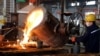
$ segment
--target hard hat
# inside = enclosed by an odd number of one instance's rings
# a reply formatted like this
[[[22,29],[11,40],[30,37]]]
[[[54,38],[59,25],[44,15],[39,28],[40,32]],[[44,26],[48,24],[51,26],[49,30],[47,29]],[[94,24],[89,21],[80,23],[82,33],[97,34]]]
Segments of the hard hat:
[[[95,21],[96,19],[96,15],[94,14],[90,14],[86,15],[84,20],[87,21]]]

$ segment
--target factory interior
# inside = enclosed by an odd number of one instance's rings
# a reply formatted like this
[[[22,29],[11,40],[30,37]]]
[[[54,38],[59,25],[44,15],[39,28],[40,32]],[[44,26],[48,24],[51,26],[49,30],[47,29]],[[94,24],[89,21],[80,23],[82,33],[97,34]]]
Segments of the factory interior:
[[[0,0],[0,56],[100,56],[100,0]]]

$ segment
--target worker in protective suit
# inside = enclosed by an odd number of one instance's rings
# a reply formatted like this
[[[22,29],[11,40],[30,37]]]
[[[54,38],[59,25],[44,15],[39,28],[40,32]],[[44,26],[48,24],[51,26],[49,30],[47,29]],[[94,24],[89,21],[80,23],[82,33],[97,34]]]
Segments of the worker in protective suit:
[[[84,22],[86,27],[86,31],[84,35],[80,37],[75,38],[77,37],[73,37],[71,38],[72,42],[78,42],[76,43],[82,42],[83,42],[83,43],[85,47],[85,52],[88,53],[99,53],[100,51],[100,29],[95,23],[96,19],[96,15],[94,14],[88,14],[90,15],[86,15],[84,21],[86,22]]]

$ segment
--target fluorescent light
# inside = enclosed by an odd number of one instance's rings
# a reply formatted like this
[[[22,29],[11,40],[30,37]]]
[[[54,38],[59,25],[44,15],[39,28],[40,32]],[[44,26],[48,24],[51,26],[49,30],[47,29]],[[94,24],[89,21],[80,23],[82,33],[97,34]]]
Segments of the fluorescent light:
[[[71,6],[75,6],[75,3],[71,3]]]
[[[86,2],[86,5],[95,5],[96,3],[96,1],[90,1]]]
[[[77,2],[77,6],[81,5],[79,4],[81,3]]]
[[[78,2],[76,3],[71,3],[71,6],[77,6],[75,5],[79,6],[81,4]]]

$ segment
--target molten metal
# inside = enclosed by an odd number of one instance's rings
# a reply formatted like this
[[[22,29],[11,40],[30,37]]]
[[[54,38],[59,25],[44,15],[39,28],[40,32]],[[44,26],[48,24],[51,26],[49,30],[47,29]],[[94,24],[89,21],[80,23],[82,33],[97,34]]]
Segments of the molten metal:
[[[33,37],[31,36],[32,34],[32,30],[40,24],[43,19],[43,15],[44,17],[42,9],[38,9],[36,10],[32,9],[34,10],[30,12],[25,23],[25,28],[23,30],[24,35],[23,33],[24,38],[23,39],[20,43],[20,45],[24,48],[22,49],[27,49],[23,46],[26,44],[31,44],[29,43],[34,44],[32,43],[36,44],[36,43],[29,40],[31,38],[29,37]]]

